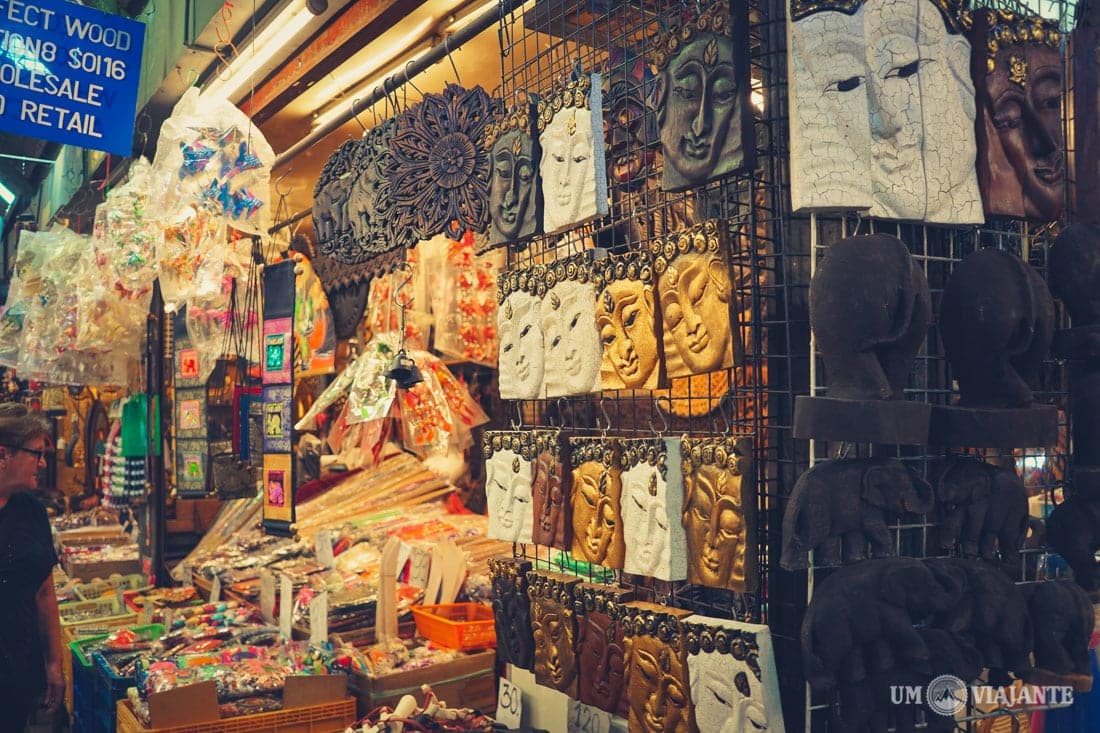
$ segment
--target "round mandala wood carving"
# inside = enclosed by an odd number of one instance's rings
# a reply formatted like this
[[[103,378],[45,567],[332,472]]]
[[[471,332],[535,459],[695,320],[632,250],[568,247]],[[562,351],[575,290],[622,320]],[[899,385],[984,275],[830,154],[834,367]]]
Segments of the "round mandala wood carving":
[[[485,129],[492,122],[495,109],[493,101],[479,85],[469,90],[450,83],[441,94],[427,94],[421,103],[400,116],[389,147],[392,158],[387,169],[394,205],[391,224],[396,227],[410,227],[419,239],[427,239],[442,232],[456,239],[466,230],[483,234],[489,225],[489,186],[491,170],[488,151],[484,144]]]

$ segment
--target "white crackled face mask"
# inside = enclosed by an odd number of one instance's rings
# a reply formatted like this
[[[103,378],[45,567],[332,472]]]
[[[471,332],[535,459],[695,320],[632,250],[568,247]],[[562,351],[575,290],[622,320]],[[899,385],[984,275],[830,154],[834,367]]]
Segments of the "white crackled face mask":
[[[544,366],[543,337],[540,322],[540,300],[534,295],[521,290],[509,295],[498,309],[499,350],[498,355],[499,383],[501,397],[505,399],[533,399],[541,396]]]
[[[621,503],[626,551],[624,568],[626,572],[667,580],[681,580],[686,578],[686,538],[680,521],[683,495],[678,441],[647,441],[656,442],[665,459],[665,471],[643,459],[630,466],[626,460],[623,465]],[[632,441],[623,441],[627,446]]]
[[[591,112],[587,109],[566,107],[557,112],[539,137],[543,152],[540,167],[544,205],[544,231],[551,233],[573,226],[597,215],[595,154]]]
[[[595,285],[590,282],[584,283],[567,280],[558,283],[548,291],[541,304],[541,322],[545,355],[545,396],[550,397],[586,394],[599,390],[602,349],[595,314]]]
[[[532,539],[533,511],[531,481],[531,463],[512,450],[498,450],[486,461],[486,493],[488,508],[488,537],[508,542],[530,543]]]

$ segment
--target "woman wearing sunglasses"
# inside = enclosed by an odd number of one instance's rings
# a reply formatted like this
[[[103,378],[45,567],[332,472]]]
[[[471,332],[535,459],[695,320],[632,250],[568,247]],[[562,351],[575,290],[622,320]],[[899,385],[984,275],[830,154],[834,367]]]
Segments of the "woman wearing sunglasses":
[[[23,731],[36,700],[40,698],[42,707],[51,713],[63,699],[63,688],[59,617],[51,570],[58,560],[53,547],[49,522],[44,508],[28,491],[36,490],[38,471],[45,465],[49,425],[44,417],[21,404],[0,403],[0,733]]]

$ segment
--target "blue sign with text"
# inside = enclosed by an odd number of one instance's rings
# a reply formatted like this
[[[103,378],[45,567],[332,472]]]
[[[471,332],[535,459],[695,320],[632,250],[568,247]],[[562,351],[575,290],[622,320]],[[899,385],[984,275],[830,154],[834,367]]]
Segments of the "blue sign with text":
[[[0,130],[127,156],[131,154],[145,27],[141,23],[62,0],[0,0]]]

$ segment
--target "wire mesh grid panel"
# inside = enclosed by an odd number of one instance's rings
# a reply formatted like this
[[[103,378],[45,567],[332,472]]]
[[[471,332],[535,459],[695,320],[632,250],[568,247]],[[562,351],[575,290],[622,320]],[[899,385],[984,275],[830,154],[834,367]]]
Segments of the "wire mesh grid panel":
[[[748,5],[748,36],[756,165],[753,173],[734,174],[678,193],[662,190],[663,160],[654,120],[653,97],[660,46],[671,29],[706,12],[707,4],[643,0],[611,3],[540,0],[530,10],[502,15],[502,96],[507,106],[518,106],[595,71],[601,75],[606,138],[609,212],[563,233],[539,236],[525,246],[508,251],[511,270],[559,262],[594,248],[611,255],[651,250],[676,230],[716,220],[727,244],[725,262],[732,288],[728,308],[740,347],[734,367],[666,381],[659,390],[617,389],[585,396],[516,402],[510,422],[515,426],[561,425],[576,435],[640,437],[655,435],[703,437],[746,434],[752,437],[757,511],[754,553],[760,581],[755,592],[745,594],[619,573],[617,580],[635,589],[638,599],[663,602],[716,617],[766,622],[772,612],[772,555],[777,552],[781,487],[798,469],[789,427],[795,392],[805,389],[806,357],[805,278],[791,271],[791,259],[785,254],[783,83],[785,25],[783,3],[755,2]],[[550,560],[545,548],[526,546],[516,550],[541,562]]]

